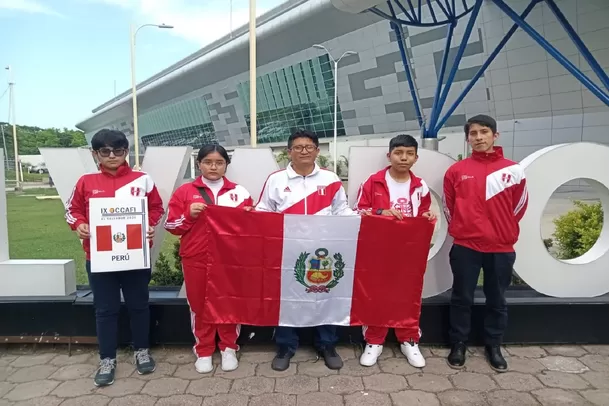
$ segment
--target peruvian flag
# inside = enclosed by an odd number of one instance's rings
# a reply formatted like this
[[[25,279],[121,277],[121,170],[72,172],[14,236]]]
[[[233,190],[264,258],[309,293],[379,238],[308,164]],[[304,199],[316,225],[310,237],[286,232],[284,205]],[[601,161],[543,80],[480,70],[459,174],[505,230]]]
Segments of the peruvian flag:
[[[424,275],[434,226],[425,218],[407,218],[401,221],[390,217],[364,216],[312,216],[257,212],[214,206],[209,206],[200,219],[208,231],[203,263],[207,276],[204,286],[197,287],[204,300],[203,320],[209,323],[232,323],[253,325],[302,327],[322,325],[366,325],[410,328],[419,318]]]
[[[142,225],[140,224],[126,224],[121,227],[109,225],[96,226],[96,247],[98,252],[119,251],[126,250],[137,250],[143,248]]]

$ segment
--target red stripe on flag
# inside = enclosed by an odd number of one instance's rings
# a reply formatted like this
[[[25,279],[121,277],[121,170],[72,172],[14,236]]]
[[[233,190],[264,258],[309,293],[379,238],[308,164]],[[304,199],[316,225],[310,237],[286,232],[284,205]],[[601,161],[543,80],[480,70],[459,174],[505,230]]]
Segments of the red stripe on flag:
[[[334,182],[322,189],[317,190],[298,202],[297,202],[282,212],[286,214],[305,214],[305,199],[306,201],[306,214],[315,214],[325,208],[331,206],[333,200],[336,194],[342,185],[342,182]]]
[[[424,276],[434,226],[425,218],[406,218],[401,221],[390,218],[370,217],[362,216],[357,248],[351,314],[351,325],[361,325],[405,328],[408,334],[416,340],[419,336],[419,323]],[[393,236],[393,238],[383,238],[379,244],[379,236]]]
[[[142,224],[127,224],[126,229],[127,237],[126,235],[127,245],[127,249],[130,250],[142,249],[143,247],[142,228]]]
[[[205,238],[206,244],[200,255],[203,271],[207,273],[207,279],[204,291],[205,299],[202,315],[203,321],[207,323],[223,324],[227,323],[272,326],[278,325],[281,296],[281,272],[283,241],[283,215],[276,213],[248,212],[243,210],[217,206],[210,206],[203,212],[201,228],[207,231]]]
[[[102,226],[96,226],[96,241],[97,251],[100,252],[112,251],[113,247],[112,240],[112,229],[110,225],[106,225]]]

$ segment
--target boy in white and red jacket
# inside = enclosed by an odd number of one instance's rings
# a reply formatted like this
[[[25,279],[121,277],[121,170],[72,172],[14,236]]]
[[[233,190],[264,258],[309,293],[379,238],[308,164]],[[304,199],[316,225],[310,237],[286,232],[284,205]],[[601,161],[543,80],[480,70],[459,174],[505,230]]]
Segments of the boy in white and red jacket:
[[[469,119],[464,128],[466,139],[472,149],[472,156],[456,163],[449,168],[444,177],[444,212],[449,224],[449,233],[454,239],[454,244],[450,252],[450,262],[454,278],[451,297],[449,338],[452,346],[448,359],[449,365],[454,368],[463,368],[465,361],[466,346],[471,324],[471,308],[481,267],[484,271],[484,291],[486,299],[485,335],[485,351],[490,367],[499,372],[506,372],[507,364],[501,353],[500,347],[504,331],[507,325],[507,306],[504,294],[511,281],[515,256],[514,247],[519,235],[519,223],[526,211],[528,200],[524,170],[519,164],[504,158],[502,148],[494,144],[498,136],[496,120],[486,115],[479,115]]]
[[[406,217],[425,217],[432,221],[436,219],[434,213],[430,211],[431,201],[430,190],[424,180],[415,176],[411,169],[418,159],[418,144],[415,138],[409,135],[402,134],[391,139],[387,156],[391,165],[369,177],[359,188],[357,200],[354,209],[361,212],[366,211],[373,215],[393,216],[399,219]],[[425,367],[425,360],[418,347],[418,343],[421,335],[419,327],[420,311],[417,315],[409,315],[411,328],[396,328],[395,332],[402,352],[410,364],[418,368]],[[367,344],[360,358],[360,364],[364,366],[374,366],[383,350],[383,345],[388,331],[387,327],[363,326],[364,337]]]
[[[83,248],[86,254],[86,268],[90,286],[93,292],[96,321],[97,338],[99,346],[100,365],[94,378],[94,385],[99,386],[106,386],[114,383],[118,337],[118,320],[121,303],[121,289],[130,315],[132,341],[135,349],[134,358],[138,374],[147,374],[155,371],[156,365],[149,353],[149,334],[150,330],[149,295],[148,287],[151,277],[151,269],[144,269],[116,272],[91,273],[90,258],[89,203],[90,198],[147,196],[149,217],[148,239],[152,241],[155,226],[159,223],[164,213],[162,200],[151,177],[143,172],[132,170],[126,162],[129,144],[125,134],[119,131],[103,129],[96,133],[90,141],[94,156],[98,162],[100,171],[96,173],[85,174],[79,179],[65,207],[65,217],[68,224],[83,241]]]

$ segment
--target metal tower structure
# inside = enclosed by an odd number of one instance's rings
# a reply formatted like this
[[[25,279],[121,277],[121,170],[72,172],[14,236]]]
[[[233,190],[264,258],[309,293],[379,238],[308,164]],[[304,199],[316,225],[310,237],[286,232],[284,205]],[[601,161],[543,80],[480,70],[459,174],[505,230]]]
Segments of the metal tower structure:
[[[397,40],[407,79],[421,130],[424,146],[437,149],[437,134],[516,31],[519,27],[525,32],[598,98],[609,107],[609,77],[591,53],[558,6],[554,0],[530,0],[528,5],[520,15],[503,0],[386,0],[385,4],[373,1],[377,5],[366,10],[389,21],[392,28],[396,34]],[[447,106],[447,98],[482,5],[484,1],[494,4],[515,23],[485,61],[454,102]],[[406,51],[404,26],[421,27],[433,27],[446,26],[447,34],[440,70],[437,75],[437,85],[429,117],[425,117],[414,79],[410,60]],[[555,16],[577,48],[602,83],[602,87],[598,85],[569,60],[525,20],[538,3],[545,3]],[[466,27],[451,66],[449,62],[455,29],[459,21],[467,19]],[[341,0],[349,2],[354,1],[360,4],[365,4],[363,0]]]

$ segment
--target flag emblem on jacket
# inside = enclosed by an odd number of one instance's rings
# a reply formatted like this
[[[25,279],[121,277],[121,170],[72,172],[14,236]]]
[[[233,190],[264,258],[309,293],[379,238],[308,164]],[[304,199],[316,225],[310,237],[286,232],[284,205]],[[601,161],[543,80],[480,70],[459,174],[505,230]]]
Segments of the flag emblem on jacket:
[[[326,187],[324,186],[317,186],[317,191],[320,196],[325,196],[326,194]]]
[[[502,175],[502,181],[505,183],[509,183],[511,180],[512,175],[511,174],[507,174],[505,173],[503,174]]]
[[[332,260],[329,254],[329,251],[325,248],[318,248],[312,256],[307,252],[302,252],[297,259],[294,270],[296,280],[305,287],[307,293],[328,293],[333,288],[338,285],[339,281],[344,275],[344,269],[345,265],[341,253],[335,253]],[[307,270],[307,263],[309,266]]]
[[[231,193],[230,196],[231,200],[235,202],[237,202],[238,198],[237,194],[233,193]]]
[[[130,191],[131,195],[136,197],[140,196],[141,192],[142,188],[141,190],[139,187],[131,187]]]

